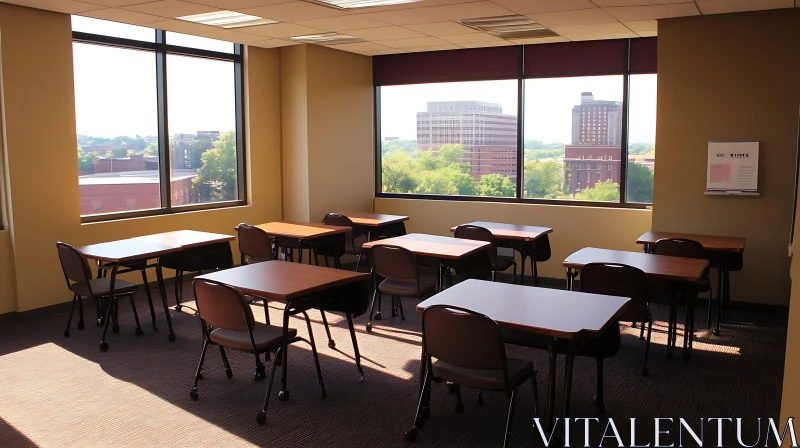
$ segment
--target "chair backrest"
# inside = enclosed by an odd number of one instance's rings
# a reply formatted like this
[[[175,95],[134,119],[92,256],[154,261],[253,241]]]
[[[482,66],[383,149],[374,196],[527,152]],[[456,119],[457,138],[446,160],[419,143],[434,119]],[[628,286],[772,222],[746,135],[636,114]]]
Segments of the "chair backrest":
[[[489,229],[483,227],[472,225],[459,225],[454,232],[454,237],[457,238],[489,242],[491,246],[488,250],[490,261],[493,268],[497,265],[497,248],[494,235],[492,233]]]
[[[378,275],[387,279],[402,280],[418,280],[418,270],[416,258],[412,252],[402,247],[391,245],[384,245],[380,244],[372,247],[371,254],[374,272]]]
[[[81,252],[69,244],[61,242],[57,242],[57,247],[59,258],[63,272],[69,285],[70,281],[77,283],[89,283],[92,277],[88,262]]]
[[[240,223],[236,228],[238,235],[238,240],[240,252],[244,256],[273,259],[272,244],[271,239],[267,233],[257,227],[244,223]]]
[[[443,362],[467,369],[504,371],[507,384],[507,368],[505,347],[500,329],[496,322],[486,316],[467,309],[445,305],[434,305],[425,309],[422,316],[424,349],[427,354]]]
[[[194,279],[193,287],[198,313],[201,319],[213,327],[228,330],[250,332],[254,319],[252,312],[242,292],[237,289],[219,282],[203,279]]]
[[[345,233],[338,233],[326,238],[325,242],[319,245],[316,250],[318,255],[327,257],[340,258],[345,255],[346,249],[346,239],[349,235]]]
[[[648,282],[646,274],[641,270],[633,266],[611,263],[588,263],[580,271],[581,291],[589,293],[627,297],[631,299],[630,305],[647,305],[648,299]]]
[[[653,254],[690,258],[706,259],[705,249],[702,244],[694,240],[678,238],[666,238],[657,240],[653,247]]]
[[[357,228],[349,217],[336,213],[328,213],[323,218],[323,223],[327,225],[346,227],[350,227],[351,231],[345,233],[344,236],[345,244],[347,239],[349,239],[352,246],[355,247],[355,238],[361,236],[361,233],[357,232]],[[337,242],[335,238],[334,239],[333,245],[336,246]],[[327,251],[331,252],[332,248],[328,248]],[[332,252],[336,252],[335,247]],[[343,247],[341,251],[345,251]]]
[[[539,262],[544,262],[548,261],[551,257],[551,247],[549,239],[549,235],[545,234],[535,244],[534,257],[534,261]]]

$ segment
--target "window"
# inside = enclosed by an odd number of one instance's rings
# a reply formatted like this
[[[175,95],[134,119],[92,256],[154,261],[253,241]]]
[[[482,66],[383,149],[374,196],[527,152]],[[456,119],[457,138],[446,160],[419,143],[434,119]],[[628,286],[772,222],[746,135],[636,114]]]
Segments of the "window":
[[[516,196],[517,120],[517,80],[502,80],[497,81],[463,82],[388,86],[380,88],[381,142],[381,193],[411,193],[433,195],[491,196],[512,198]],[[501,163],[497,160],[506,160],[512,163]]]
[[[637,74],[630,76],[629,85],[629,107],[628,142],[627,201],[637,203],[653,203],[653,191],[655,156],[656,106],[657,74]]]
[[[81,214],[85,221],[236,205],[244,204],[244,155],[242,112],[242,58],[240,45],[180,34],[87,18],[73,17],[73,49]]]

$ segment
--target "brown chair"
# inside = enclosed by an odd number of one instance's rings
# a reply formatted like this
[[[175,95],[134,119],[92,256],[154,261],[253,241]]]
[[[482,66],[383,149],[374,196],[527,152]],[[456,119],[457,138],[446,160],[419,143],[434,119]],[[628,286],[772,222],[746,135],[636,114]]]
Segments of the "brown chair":
[[[418,432],[424,424],[423,409],[429,401],[431,381],[449,381],[455,384],[456,402],[456,413],[463,413],[460,386],[486,390],[503,391],[510,396],[510,400],[503,447],[509,445],[511,425],[518,388],[530,378],[533,389],[535,416],[538,416],[538,390],[535,371],[531,362],[507,357],[502,333],[496,322],[486,316],[467,309],[443,305],[435,305],[424,309],[422,317],[422,337],[424,369],[423,382],[413,427],[405,433],[405,440],[412,442],[416,440]]]
[[[308,316],[304,313],[310,336],[310,342],[298,336],[295,329],[278,327],[256,322],[248,302],[242,292],[237,289],[219,282],[196,278],[193,282],[193,287],[204,338],[203,346],[192,389],[189,394],[192,400],[197,400],[199,396],[197,388],[198,381],[201,377],[205,355],[209,344],[219,345],[221,358],[228,378],[232,378],[232,372],[225,352],[226,348],[242,351],[254,354],[256,363],[255,379],[259,380],[265,378],[265,367],[259,358],[259,354],[272,352],[276,354],[262,411],[257,415],[257,423],[264,423],[275,374],[275,369],[279,358],[285,364],[288,360],[285,352],[281,353],[282,347],[301,340],[306,342],[311,346],[323,399],[326,393]],[[278,398],[283,401],[288,399],[288,391],[281,391]]]
[[[495,281],[496,273],[504,271],[513,266],[513,271],[512,284],[516,282],[516,278],[517,264],[513,256],[507,256],[499,255],[494,235],[487,228],[471,225],[459,225],[455,230],[453,237],[458,238],[490,242],[491,246],[488,250],[492,272],[490,280]]]
[[[242,265],[251,264],[275,259],[274,255],[273,242],[269,235],[265,232],[257,227],[244,223],[240,223],[235,229],[238,235],[238,241]]]
[[[379,277],[385,278],[376,287],[373,296],[369,320],[366,327],[368,332],[372,332],[372,319],[381,320],[380,302],[383,294],[391,295],[392,299],[392,317],[397,316],[398,310],[402,320],[405,320],[401,297],[413,297],[421,299],[436,292],[436,278],[421,274],[416,257],[411,251],[398,246],[381,244],[373,246],[371,250],[371,257],[376,284]],[[374,314],[376,298],[378,302],[378,312]]]
[[[652,254],[688,258],[707,259],[708,256],[702,244],[694,240],[679,238],[665,238],[654,242]],[[709,315],[711,311],[710,303],[713,293],[709,274],[710,270],[708,266],[701,275],[700,281],[692,285],[680,285],[678,290],[688,295],[692,305],[695,303],[698,293],[709,292]],[[669,294],[667,300],[670,307],[669,322],[669,337],[670,345],[674,347],[677,337],[677,307],[682,304],[687,304],[690,302],[680,303],[671,293],[677,288],[669,288]],[[687,306],[686,312],[685,337],[688,341],[687,345],[691,348],[694,329],[694,310]],[[684,350],[684,359],[688,359],[688,352]],[[671,357],[673,351],[669,351],[667,356]]]
[[[106,314],[104,321],[104,328],[100,345],[101,351],[106,351],[109,347],[105,340],[109,323],[113,319],[112,331],[115,333],[119,332],[118,317],[118,297],[123,296],[129,296],[136,324],[136,334],[141,336],[142,332],[133,296],[138,286],[127,281],[112,277],[92,279],[91,272],[88,262],[82,253],[67,243],[57,242],[57,249],[60,262],[68,287],[73,294],[72,303],[64,336],[69,338],[71,322],[76,304],[78,302],[79,317],[78,328],[83,329],[84,325],[82,297],[86,297],[94,300],[99,303],[104,301]],[[112,280],[113,278],[113,296],[111,296]],[[152,313],[152,301],[150,305]]]
[[[354,224],[351,219],[343,215],[335,213],[328,213],[323,219],[323,223],[327,225],[349,227],[353,230],[344,234],[344,247],[343,254],[357,256],[356,272],[360,271],[360,264],[364,255],[362,247],[363,241],[357,241],[360,237],[364,236]],[[322,247],[318,250],[318,254],[323,255],[324,252],[330,252],[331,248]],[[335,263],[339,262],[335,258]],[[326,261],[327,264],[327,256]]]

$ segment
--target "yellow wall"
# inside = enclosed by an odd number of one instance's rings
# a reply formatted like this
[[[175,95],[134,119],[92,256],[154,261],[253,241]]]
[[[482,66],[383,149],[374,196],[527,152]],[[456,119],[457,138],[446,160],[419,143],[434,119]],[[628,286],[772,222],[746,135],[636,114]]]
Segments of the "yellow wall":
[[[436,234],[450,236],[450,227],[472,221],[490,221],[551,227],[555,230],[550,236],[552,255],[550,261],[539,265],[539,275],[552,278],[565,278],[565,270],[561,264],[568,255],[584,247],[597,247],[622,250],[641,251],[634,241],[643,233],[650,229],[652,213],[648,210],[561,206],[531,204],[414,200],[375,198],[375,212],[411,216],[406,224],[407,232]],[[530,274],[529,264],[525,272]]]
[[[326,213],[342,211],[371,211],[374,186],[374,165],[373,98],[371,58],[315,45],[299,45],[282,48],[283,136],[283,155],[284,217],[289,220],[320,221]]]
[[[280,59],[278,50],[249,48],[246,56],[248,160],[250,167],[249,205],[242,207],[81,225],[77,174],[75,117],[70,16],[62,14],[0,4],[0,35],[2,39],[2,79],[3,83],[7,168],[4,206],[8,212],[8,237],[11,250],[5,251],[4,239],[0,237],[0,279],[7,290],[5,279],[12,277],[16,288],[12,308],[17,312],[63,302],[70,298],[64,283],[54,245],[57,240],[80,245],[136,236],[143,234],[184,228],[232,234],[234,226],[241,221],[262,222],[281,218],[280,161]],[[9,311],[6,297],[0,300],[0,312]]]
[[[785,367],[783,381],[783,389],[781,405],[781,421],[785,421],[789,417],[800,417],[800,380],[799,382],[800,372],[800,282],[794,282],[791,288],[785,362]],[[793,259],[790,270],[792,280],[800,279],[800,261]],[[800,242],[800,216],[796,216],[794,231],[796,242]],[[797,205],[800,207],[800,200]]]
[[[789,261],[787,247],[791,221],[800,92],[800,10],[780,10],[751,13],[682,18],[659,21],[658,56],[657,165],[654,196],[653,229],[660,230],[739,236],[748,238],[743,271],[732,274],[732,300],[786,305],[789,297]],[[706,173],[707,147],[709,140],[756,140],[760,142],[759,167],[759,198],[704,196]]]

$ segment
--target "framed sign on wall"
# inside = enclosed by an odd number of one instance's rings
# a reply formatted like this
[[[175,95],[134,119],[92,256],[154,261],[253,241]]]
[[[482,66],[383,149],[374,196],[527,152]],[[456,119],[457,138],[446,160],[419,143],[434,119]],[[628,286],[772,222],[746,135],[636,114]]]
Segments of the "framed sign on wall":
[[[758,196],[758,172],[759,142],[753,141],[730,142],[710,141],[708,147],[707,180],[705,195],[743,195]]]

